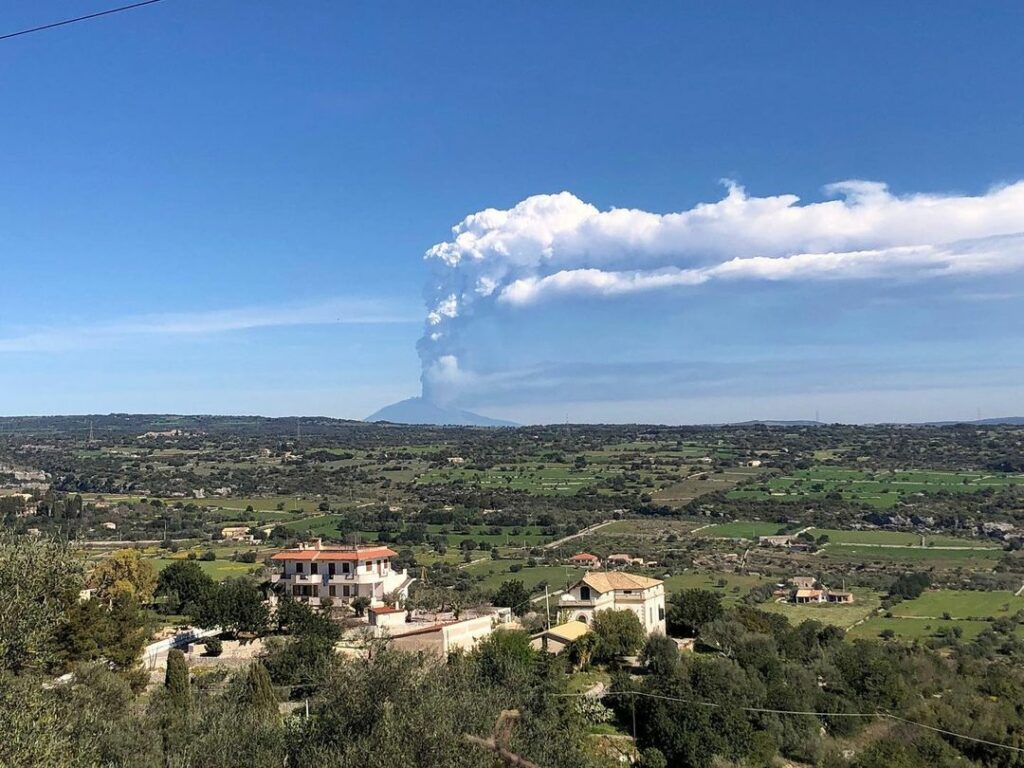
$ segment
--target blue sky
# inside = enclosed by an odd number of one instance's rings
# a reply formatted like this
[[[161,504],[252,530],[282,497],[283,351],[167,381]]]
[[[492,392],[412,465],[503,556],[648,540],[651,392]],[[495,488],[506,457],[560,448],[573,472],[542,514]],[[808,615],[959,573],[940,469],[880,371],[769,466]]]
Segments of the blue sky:
[[[803,206],[834,198],[823,186],[852,178],[888,184],[879,217],[918,192],[991,208],[990,190],[1023,180],[1024,8],[1012,3],[986,5],[983,14],[961,3],[728,5],[659,3],[244,3],[239,0],[167,0],[149,8],[0,43],[0,413],[165,412],[316,414],[360,418],[388,402],[420,393],[423,318],[437,297],[437,268],[422,256],[466,216],[564,190],[599,211],[622,207],[661,215],[724,199],[723,177],[743,186],[747,201],[792,193]],[[574,420],[695,422],[755,418],[814,418],[856,421],[937,419],[1020,414],[1024,400],[1024,281],[1012,254],[996,253],[999,264],[931,278],[929,264],[852,276],[743,278],[623,293],[566,288],[578,271],[600,268],[635,282],[644,248],[599,266],[589,245],[563,261],[569,276],[518,303],[496,299],[461,311],[451,339],[460,370],[443,388],[446,401],[524,422]],[[848,249],[983,243],[1024,230],[1024,212],[1011,200],[982,228],[928,238],[914,219],[890,230],[870,224]],[[99,0],[9,1],[0,12],[0,33],[107,7]],[[714,269],[700,248],[681,236],[660,246],[654,270]],[[836,242],[801,233],[768,256],[836,251]],[[766,240],[725,249],[714,263],[763,256]],[[461,267],[439,280],[465,281]],[[551,270],[513,276],[541,281]]]

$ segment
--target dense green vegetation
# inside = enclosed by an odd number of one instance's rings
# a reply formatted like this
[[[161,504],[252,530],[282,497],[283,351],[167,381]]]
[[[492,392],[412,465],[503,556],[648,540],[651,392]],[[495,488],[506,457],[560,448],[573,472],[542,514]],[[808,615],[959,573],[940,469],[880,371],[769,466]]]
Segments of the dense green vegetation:
[[[494,765],[494,755],[465,741],[463,733],[487,737],[502,707],[521,710],[510,741],[515,752],[546,766],[611,764],[623,752],[643,765],[760,766],[786,761],[821,766],[1013,765],[1014,753],[879,717],[881,711],[1012,747],[1021,741],[1020,672],[1024,574],[1024,428],[995,426],[923,427],[761,426],[711,427],[579,426],[520,429],[441,429],[303,419],[299,433],[294,420],[110,416],[0,420],[0,504],[7,594],[17,582],[19,599],[0,609],[0,703],[25,702],[0,728],[0,764],[143,765],[191,765],[331,764]],[[671,634],[696,637],[696,653],[680,657],[665,637],[641,647],[626,618],[608,616],[557,660],[531,651],[525,634],[502,632],[476,651],[444,660],[406,657],[359,639],[360,620],[350,614],[340,623],[289,601],[271,610],[268,556],[278,549],[316,538],[331,542],[382,541],[396,551],[395,566],[416,577],[409,606],[424,611],[458,611],[490,602],[510,605],[529,632],[557,620],[557,593],[584,573],[567,562],[577,552],[630,555],[630,571],[665,580]],[[139,664],[142,647],[160,631],[188,624],[226,629],[225,637],[209,640],[203,663],[149,676]],[[786,582],[797,574],[854,594],[853,604],[789,603]],[[225,661],[255,639],[265,642],[251,665]],[[605,698],[576,701],[595,681],[612,685]],[[758,544],[759,536],[792,535],[796,546]],[[640,660],[630,677],[621,671],[623,653]],[[767,709],[825,712],[818,716],[769,713]],[[94,600],[77,601],[83,586],[94,589]],[[74,683],[49,686],[67,671]]]

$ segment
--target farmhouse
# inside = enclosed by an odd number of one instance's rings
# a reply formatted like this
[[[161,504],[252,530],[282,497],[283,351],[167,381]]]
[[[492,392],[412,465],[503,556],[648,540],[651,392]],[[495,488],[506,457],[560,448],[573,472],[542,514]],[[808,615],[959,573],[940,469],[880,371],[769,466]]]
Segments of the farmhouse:
[[[227,540],[234,540],[241,541],[250,539],[250,527],[246,526],[228,526],[222,528],[221,533],[223,538]]]
[[[597,611],[630,609],[637,615],[648,634],[665,633],[665,595],[663,582],[656,579],[620,572],[593,572],[587,574],[562,595],[559,602],[559,609],[565,611],[571,619],[590,624]]]
[[[761,536],[757,539],[760,546],[780,547],[790,547],[800,541],[796,535],[771,535],[767,536]]]
[[[797,604],[803,604],[820,603],[825,602],[825,594],[823,590],[817,589],[798,589],[794,591],[792,601]]]
[[[843,590],[832,590],[824,586],[819,586],[817,581],[814,577],[806,576],[797,576],[790,579],[792,590],[789,596],[791,602],[798,604],[825,603],[838,604],[849,604],[855,601],[854,595],[850,592]]]
[[[601,560],[597,556],[586,552],[575,554],[569,558],[569,563],[578,567],[590,569],[596,569],[601,567]]]
[[[643,559],[634,557],[631,554],[610,554],[605,560],[606,565],[610,567],[614,566],[619,567],[633,565],[643,565],[644,563]]]
[[[385,546],[350,546],[324,547],[318,539],[313,545],[302,545],[295,549],[280,552],[271,557],[278,571],[272,577],[273,583],[282,585],[289,595],[312,605],[320,605],[322,600],[329,598],[336,604],[349,603],[357,597],[367,597],[372,606],[384,605],[386,595],[396,595],[401,602],[408,597],[409,587],[414,580],[405,570],[397,571],[392,568],[391,559],[396,556],[395,552]]]

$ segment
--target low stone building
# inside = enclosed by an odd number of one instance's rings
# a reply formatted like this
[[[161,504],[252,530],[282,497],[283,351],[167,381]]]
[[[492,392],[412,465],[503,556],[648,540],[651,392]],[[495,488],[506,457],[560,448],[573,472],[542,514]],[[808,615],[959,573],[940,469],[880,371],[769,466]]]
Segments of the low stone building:
[[[553,627],[532,636],[531,644],[533,648],[555,654],[563,652],[570,644],[592,630],[587,624],[580,621],[570,621]]]

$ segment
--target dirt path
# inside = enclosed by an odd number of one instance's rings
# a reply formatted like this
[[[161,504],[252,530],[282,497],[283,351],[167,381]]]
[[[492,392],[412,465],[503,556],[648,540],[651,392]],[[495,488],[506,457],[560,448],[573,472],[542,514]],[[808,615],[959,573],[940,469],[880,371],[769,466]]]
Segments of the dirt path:
[[[571,540],[582,537],[610,524],[618,521],[614,520],[606,520],[586,528],[576,533],[556,540],[542,546],[546,549],[551,549]]]

